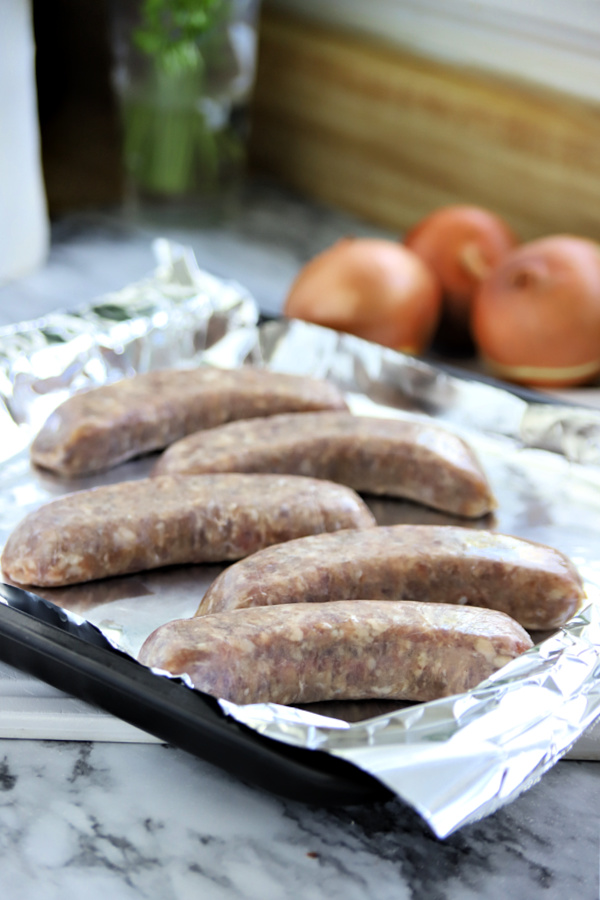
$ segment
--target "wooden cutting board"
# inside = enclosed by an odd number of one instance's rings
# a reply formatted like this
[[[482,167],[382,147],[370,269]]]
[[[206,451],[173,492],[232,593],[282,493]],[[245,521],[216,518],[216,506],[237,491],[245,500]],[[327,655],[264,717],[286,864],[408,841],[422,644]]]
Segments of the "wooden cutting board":
[[[0,738],[12,738],[50,740],[83,740],[154,743],[159,742],[157,738],[98,708],[65,693],[26,673],[21,672],[4,662],[0,662]]]

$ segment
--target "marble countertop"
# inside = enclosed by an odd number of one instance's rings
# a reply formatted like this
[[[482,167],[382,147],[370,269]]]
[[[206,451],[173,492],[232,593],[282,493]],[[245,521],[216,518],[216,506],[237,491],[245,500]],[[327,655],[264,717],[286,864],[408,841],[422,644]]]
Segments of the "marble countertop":
[[[320,808],[273,797],[182,751],[157,743],[0,739],[0,897],[4,900],[94,898],[177,900],[200,897],[212,900],[343,897],[347,900],[468,900],[472,898],[532,898],[596,900],[599,892],[599,830],[596,798],[600,782],[599,763],[564,759],[513,803],[442,841],[435,838],[419,817],[397,800],[356,807]],[[269,184],[252,187],[238,218],[227,226],[207,230],[134,223],[112,213],[81,214],[54,224],[50,257],[43,269],[0,289],[0,325],[36,317],[57,308],[71,308],[140,278],[155,266],[150,243],[158,233],[192,246],[199,263],[219,275],[236,278],[251,290],[265,312],[277,313],[294,274],[306,259],[344,234],[376,233],[376,229],[342,214],[310,204]]]

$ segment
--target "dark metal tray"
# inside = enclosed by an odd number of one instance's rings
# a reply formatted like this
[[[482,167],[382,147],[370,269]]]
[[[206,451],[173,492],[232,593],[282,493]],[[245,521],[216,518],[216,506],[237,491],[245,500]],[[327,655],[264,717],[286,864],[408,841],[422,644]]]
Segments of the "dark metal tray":
[[[315,804],[354,804],[393,796],[377,780],[351,764],[325,753],[290,746],[262,736],[225,715],[214,698],[188,687],[179,680],[160,677],[128,656],[112,647],[98,629],[84,621],[79,622],[51,603],[17,587],[0,582],[0,595],[7,603],[0,603],[0,659],[39,678],[57,688],[95,705],[166,742],[171,743],[222,768],[248,782],[282,796]]]

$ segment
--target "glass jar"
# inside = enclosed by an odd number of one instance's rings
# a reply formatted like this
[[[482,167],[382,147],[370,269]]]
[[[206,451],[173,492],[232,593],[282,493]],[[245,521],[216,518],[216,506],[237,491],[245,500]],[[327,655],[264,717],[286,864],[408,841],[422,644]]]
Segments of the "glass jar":
[[[113,83],[120,111],[126,210],[141,218],[158,216],[169,223],[199,225],[215,223],[233,214],[238,203],[246,171],[246,151],[249,131],[250,105],[256,70],[257,23],[261,0],[115,0],[112,13]]]

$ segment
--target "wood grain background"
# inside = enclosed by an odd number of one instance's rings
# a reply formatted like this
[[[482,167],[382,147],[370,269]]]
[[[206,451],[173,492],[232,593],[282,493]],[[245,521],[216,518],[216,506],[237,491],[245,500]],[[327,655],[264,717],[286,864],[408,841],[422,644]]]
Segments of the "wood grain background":
[[[261,22],[258,72],[254,104],[251,158],[254,169],[267,172],[309,195],[358,214],[379,225],[402,232],[424,214],[442,204],[457,202],[480,203],[504,215],[524,240],[547,233],[570,232],[600,239],[600,105],[555,92],[445,63],[435,63],[373,41],[265,7]]]

